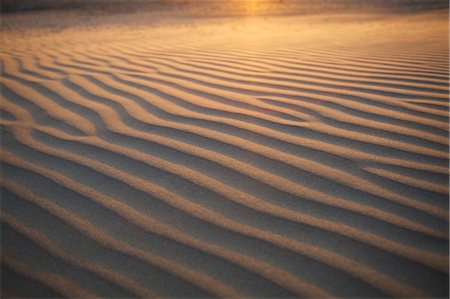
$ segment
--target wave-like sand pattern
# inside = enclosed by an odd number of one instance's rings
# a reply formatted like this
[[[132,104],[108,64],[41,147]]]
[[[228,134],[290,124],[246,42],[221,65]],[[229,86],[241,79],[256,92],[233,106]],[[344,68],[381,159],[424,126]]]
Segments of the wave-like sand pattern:
[[[20,32],[20,23],[3,32],[1,53],[2,71],[1,83],[2,297],[26,297],[209,298],[280,297],[416,298],[448,296],[448,160],[449,104],[448,37],[446,17],[440,12],[358,22],[357,29],[352,22],[327,21],[313,29],[303,18],[259,20],[255,19],[157,27],[130,28],[125,26],[72,28],[62,32],[28,29]],[[398,35],[380,36],[376,33],[395,26]],[[337,28],[347,37],[333,35],[331,28]]]

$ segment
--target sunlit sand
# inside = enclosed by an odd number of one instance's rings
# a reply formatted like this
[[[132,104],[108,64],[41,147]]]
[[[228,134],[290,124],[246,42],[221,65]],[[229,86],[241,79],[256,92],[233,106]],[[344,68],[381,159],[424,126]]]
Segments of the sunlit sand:
[[[1,297],[204,298],[327,298],[405,298],[448,297],[448,133],[449,129],[448,8],[372,7],[340,6],[336,2],[314,6],[309,2],[247,0],[224,4],[189,1],[156,2],[142,9],[114,7],[51,10],[39,8],[23,13],[2,13],[1,46],[1,235]]]

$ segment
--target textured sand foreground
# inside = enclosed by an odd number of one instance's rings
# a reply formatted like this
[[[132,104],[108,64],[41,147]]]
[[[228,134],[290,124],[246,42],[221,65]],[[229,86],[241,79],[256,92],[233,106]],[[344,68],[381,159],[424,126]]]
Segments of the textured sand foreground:
[[[291,297],[403,298],[448,297],[448,145],[449,117],[448,22],[447,11],[392,15],[364,14],[193,19],[176,22],[163,21],[157,27],[148,13],[87,18],[77,27],[66,26],[74,15],[37,13],[4,16],[1,37],[1,211],[2,297],[69,297],[84,298],[179,297],[272,298]]]

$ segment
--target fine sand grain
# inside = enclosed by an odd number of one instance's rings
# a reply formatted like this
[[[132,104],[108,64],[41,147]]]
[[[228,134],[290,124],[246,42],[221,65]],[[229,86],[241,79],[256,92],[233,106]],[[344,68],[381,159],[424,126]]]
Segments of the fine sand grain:
[[[259,15],[257,4],[248,5],[236,16],[199,17],[191,12],[172,11],[101,14],[67,11],[39,11],[3,15],[1,35],[1,179],[2,297],[205,298],[284,298],[288,297],[403,298],[448,297],[449,120],[448,11],[377,13],[373,11],[312,14]]]

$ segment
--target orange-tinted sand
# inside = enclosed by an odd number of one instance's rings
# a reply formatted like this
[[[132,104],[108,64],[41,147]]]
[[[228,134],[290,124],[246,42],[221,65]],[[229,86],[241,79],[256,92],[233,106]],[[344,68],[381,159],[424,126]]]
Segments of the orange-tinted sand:
[[[448,134],[449,128],[448,11],[401,13],[356,12],[313,14],[258,15],[258,3],[251,4],[240,17],[199,18],[178,13],[141,12],[86,17],[68,12],[40,12],[4,15],[1,36],[1,146],[2,297],[92,297],[273,298],[302,297],[385,298],[448,297]]]

